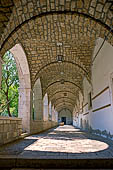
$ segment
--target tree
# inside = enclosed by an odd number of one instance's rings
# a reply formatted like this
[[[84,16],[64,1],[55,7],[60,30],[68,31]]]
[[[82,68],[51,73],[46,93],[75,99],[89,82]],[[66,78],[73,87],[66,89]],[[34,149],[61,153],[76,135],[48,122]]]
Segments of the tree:
[[[0,113],[3,115],[13,116],[17,116],[18,112],[18,93],[19,81],[18,74],[16,66],[16,63],[12,54],[8,51],[3,57],[4,63],[2,66],[2,80],[0,94]]]

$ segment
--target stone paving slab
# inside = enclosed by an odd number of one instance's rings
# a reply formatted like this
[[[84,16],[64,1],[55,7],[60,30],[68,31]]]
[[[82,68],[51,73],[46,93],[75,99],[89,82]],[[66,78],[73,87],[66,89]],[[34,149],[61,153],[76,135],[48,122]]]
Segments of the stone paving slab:
[[[54,168],[59,169],[57,168],[65,169],[63,168],[69,169],[69,168],[73,169],[82,168],[80,169],[95,168],[101,168],[105,169],[106,168],[110,169],[113,165],[113,141],[109,140],[105,138],[83,132],[78,129],[77,129],[72,126],[65,126],[61,127],[58,127],[54,129],[49,130],[46,132],[40,134],[34,135],[29,136],[24,138],[24,140],[15,141],[15,142],[0,147],[0,169],[5,170],[11,170],[13,167],[13,170],[19,170],[18,168],[22,169],[23,168],[30,168],[37,168],[41,169]],[[14,167],[16,168],[18,169],[14,169]]]
[[[24,138],[24,140],[20,140],[3,146],[4,147],[0,147],[0,158],[4,158],[2,157],[9,158],[19,158],[40,159],[88,159],[109,158],[113,158],[113,141],[109,140],[105,138],[94,135],[89,134],[81,131],[72,126],[64,125],[66,126],[62,126],[49,130],[46,132],[40,134],[34,135],[29,136]]]

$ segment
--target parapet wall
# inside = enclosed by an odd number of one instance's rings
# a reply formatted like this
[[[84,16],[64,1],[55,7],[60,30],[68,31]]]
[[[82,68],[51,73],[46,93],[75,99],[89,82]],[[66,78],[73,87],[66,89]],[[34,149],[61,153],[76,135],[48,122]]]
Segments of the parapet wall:
[[[56,126],[58,125],[58,123],[53,121],[41,121],[35,120],[31,122],[31,134],[36,133],[38,133],[46,130]]]
[[[20,118],[6,117],[1,117],[0,115],[0,145],[13,141],[17,139],[18,139],[22,132],[22,120]]]
[[[0,145],[2,145],[13,141],[20,138],[20,137],[22,133],[22,119],[18,118],[8,117],[4,117],[0,116]],[[58,125],[58,123],[53,121],[38,121],[34,120],[36,121],[31,121],[31,132],[29,133],[33,134],[41,132],[56,126]]]

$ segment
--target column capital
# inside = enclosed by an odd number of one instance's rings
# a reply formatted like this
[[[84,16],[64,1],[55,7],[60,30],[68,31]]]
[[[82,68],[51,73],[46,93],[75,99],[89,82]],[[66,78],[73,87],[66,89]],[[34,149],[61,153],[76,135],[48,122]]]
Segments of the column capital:
[[[24,89],[30,89],[32,92],[32,89],[30,88],[19,88],[21,87],[18,88],[19,90]]]

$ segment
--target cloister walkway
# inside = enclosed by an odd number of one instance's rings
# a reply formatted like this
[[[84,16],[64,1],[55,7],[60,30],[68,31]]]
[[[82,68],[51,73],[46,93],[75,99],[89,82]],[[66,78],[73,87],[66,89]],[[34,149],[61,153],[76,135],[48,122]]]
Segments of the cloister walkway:
[[[25,139],[21,140],[5,145],[2,147],[0,147],[0,161],[2,161],[7,158],[7,163],[8,165],[8,160],[11,165],[11,160],[18,159],[32,160],[32,161],[36,159],[38,160],[55,159],[60,159],[58,160],[67,159],[65,160],[72,159],[96,159],[100,158],[103,159],[107,158],[112,159],[113,157],[113,143],[112,141],[105,138],[94,135],[89,134],[85,132],[81,131],[73,126],[66,125],[64,126],[60,126],[56,128],[51,129],[43,133],[29,136],[24,138]],[[25,165],[25,162],[23,162],[23,165]]]

